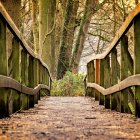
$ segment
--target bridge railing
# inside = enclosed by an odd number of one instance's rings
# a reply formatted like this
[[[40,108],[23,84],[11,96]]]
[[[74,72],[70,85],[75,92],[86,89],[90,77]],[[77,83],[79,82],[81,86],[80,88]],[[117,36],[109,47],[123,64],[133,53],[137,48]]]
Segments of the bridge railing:
[[[8,14],[0,2],[0,117],[8,116],[10,114],[18,111],[22,109],[23,110],[28,109],[32,107],[37,103],[40,98],[40,91],[43,90],[48,94],[49,94],[51,86],[51,75],[47,66],[41,59],[28,45],[22,36],[20,32]],[[7,39],[7,34],[9,36]]]
[[[128,16],[123,24],[117,33],[113,41],[108,48],[103,54],[98,55],[91,61],[87,64],[87,95],[95,97],[95,100],[99,100],[99,104],[105,106],[105,108],[119,111],[120,112],[130,113],[134,114],[139,117],[140,117],[140,3]],[[133,32],[134,39],[131,47],[133,48],[133,53],[130,53],[130,41],[128,37],[128,33],[129,31]]]

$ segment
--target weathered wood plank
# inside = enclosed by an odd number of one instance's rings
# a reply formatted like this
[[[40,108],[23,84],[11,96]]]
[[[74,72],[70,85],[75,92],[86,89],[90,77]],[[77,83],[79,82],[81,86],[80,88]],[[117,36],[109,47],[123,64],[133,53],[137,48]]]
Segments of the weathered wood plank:
[[[8,63],[6,44],[6,23],[4,19],[3,19],[1,15],[0,16],[0,74],[3,75],[7,76],[8,72]],[[5,88],[1,88],[0,91],[1,96],[0,97],[0,117],[2,117],[9,116],[8,103],[8,92]]]
[[[95,63],[96,67],[95,65],[95,83],[100,84],[100,60],[97,59]],[[96,89],[95,94],[95,100],[99,100],[99,96],[100,94]]]
[[[113,86],[118,83],[118,77],[117,79],[118,74],[116,73],[119,73],[117,66],[117,52],[116,48],[114,48],[111,53],[111,86]],[[113,110],[117,110],[117,98],[119,97],[119,93],[117,94],[115,93],[111,95],[111,109]],[[119,102],[118,103],[119,105]]]
[[[21,82],[22,84],[27,86],[28,84],[28,73],[27,58],[27,51],[23,49],[21,52]],[[29,107],[29,99],[28,98],[29,96],[22,93],[21,94],[21,101],[22,107],[20,107],[24,110],[28,109]]]
[[[12,70],[13,68],[12,73],[12,79],[13,77],[16,81],[20,82],[20,50],[19,41],[15,36],[12,40],[12,49],[13,53],[12,58]],[[13,90],[12,89],[13,102],[13,106],[12,104],[13,108],[12,113],[16,112],[16,111],[20,110],[20,105],[21,107],[20,100],[20,92]]]
[[[106,89],[95,83],[87,83],[87,87],[91,87],[94,88],[100,92],[104,95],[108,95],[112,94],[116,92],[118,92],[129,87],[136,86],[140,86],[140,74],[135,75],[131,76],[130,76],[117,84],[111,87]]]
[[[110,87],[111,83],[111,78],[110,80],[111,76],[110,65],[110,58],[108,55],[104,60],[104,87],[106,88]],[[105,98],[104,102],[105,108],[110,109],[110,95],[106,95]]]
[[[91,76],[90,74],[91,78],[91,82],[94,83],[95,81],[95,73],[94,60],[89,63],[91,63],[90,68],[91,66],[90,70],[91,68]],[[96,93],[95,89],[91,88],[91,93],[92,97],[95,97],[95,91]]]
[[[87,65],[87,81],[90,82],[91,82],[90,78],[91,79],[90,75],[91,77],[90,72],[90,61]],[[86,96],[92,96],[91,91],[92,90],[89,86],[89,88],[87,88]]]
[[[127,56],[128,50],[128,38],[125,34],[121,39],[121,58],[120,56],[121,60],[121,64],[120,67],[121,65],[120,72],[120,79],[121,81],[128,77],[128,68],[129,70],[128,65],[128,60]],[[129,108],[128,105],[128,94],[125,94],[129,91],[126,89],[124,90],[122,90],[121,93],[121,112],[124,113],[122,112],[128,113]]]
[[[140,74],[140,14],[139,14],[135,17],[134,22],[134,74]],[[140,87],[136,86],[135,89],[135,102],[136,104],[135,103],[136,111],[136,116],[140,117]]]
[[[34,77],[34,87],[38,85],[39,81],[39,80],[38,77],[39,79],[38,74],[38,66],[39,68],[38,64],[38,60],[34,58],[33,61],[34,73],[33,71]],[[35,96],[34,94],[34,101],[36,105],[38,102],[38,94],[39,94],[38,92]]]
[[[33,75],[34,71],[33,73],[34,69],[33,64],[33,57],[31,56],[29,56],[29,61],[28,74],[28,78],[29,84],[28,84],[30,88],[34,88],[34,73]],[[34,107],[34,95],[29,95],[29,106],[30,108]]]
[[[100,84],[103,88],[104,86],[104,66],[105,62],[104,61],[106,60],[103,59],[101,60],[100,61]],[[100,93],[99,102],[100,105],[104,105],[104,101],[105,97],[102,93]]]

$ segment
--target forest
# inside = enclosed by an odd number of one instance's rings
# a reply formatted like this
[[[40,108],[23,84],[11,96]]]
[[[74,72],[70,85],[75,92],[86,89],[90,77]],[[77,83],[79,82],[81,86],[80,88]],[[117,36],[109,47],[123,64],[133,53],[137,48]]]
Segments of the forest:
[[[86,65],[96,54],[100,54],[104,52],[107,48],[118,30],[131,10],[140,2],[137,0],[133,0],[129,1],[125,0],[50,0],[9,0],[0,0],[10,15],[14,22],[29,45],[35,52],[41,56],[43,60],[48,66],[51,72],[53,79],[59,80],[63,78],[66,73],[71,72],[71,75],[80,73],[85,76],[86,73]],[[130,44],[131,44],[134,37],[130,29],[128,36],[130,39]],[[134,45],[130,45],[130,53],[133,51],[132,46]],[[8,35],[8,41],[12,38],[11,35]],[[82,77],[81,81],[84,76]],[[9,57],[10,60],[10,54]]]
[[[140,129],[140,0],[0,0],[0,140],[68,140],[125,140],[123,139],[140,140],[140,135],[139,131]]]

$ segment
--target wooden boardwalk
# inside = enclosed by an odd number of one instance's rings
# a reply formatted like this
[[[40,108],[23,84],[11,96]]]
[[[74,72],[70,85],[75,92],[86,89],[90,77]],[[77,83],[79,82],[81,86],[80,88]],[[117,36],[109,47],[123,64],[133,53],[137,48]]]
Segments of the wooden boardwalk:
[[[39,140],[37,139],[44,140],[109,140],[136,140],[140,140],[140,119],[136,119],[131,115],[122,113],[114,112],[104,108],[103,106],[99,106],[97,101],[92,98],[80,97],[45,97],[40,100],[37,106],[36,104],[35,106],[36,107],[20,113],[14,114],[9,118],[0,119],[0,140]]]

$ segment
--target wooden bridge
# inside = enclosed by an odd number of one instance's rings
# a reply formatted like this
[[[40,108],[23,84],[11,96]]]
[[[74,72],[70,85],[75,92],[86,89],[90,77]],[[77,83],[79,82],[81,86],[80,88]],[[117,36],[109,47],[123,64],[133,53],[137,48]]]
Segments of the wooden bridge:
[[[28,132],[32,130],[37,131],[46,140],[46,135],[54,139],[54,134],[58,139],[58,129],[64,129],[65,134],[61,133],[59,136],[60,139],[66,139],[66,137],[73,139],[83,138],[90,139],[96,138],[99,139],[114,139],[115,134],[117,139],[122,139],[117,135],[122,135],[122,131],[116,135],[116,130],[112,128],[119,129],[117,112],[113,113],[110,115],[98,106],[94,99],[98,101],[100,105],[104,105],[106,109],[114,110],[128,114],[133,114],[137,117],[140,117],[140,4],[130,13],[116,35],[113,41],[108,48],[103,54],[97,56],[87,64],[87,76],[84,82],[85,82],[86,96],[91,96],[95,98],[77,97],[58,97],[44,98],[39,102],[39,106],[27,112],[22,111],[33,107],[40,99],[40,93],[43,92],[50,96],[51,84],[52,81],[50,72],[47,66],[37,54],[30,48],[12,20],[2,5],[0,3],[0,117],[6,117],[13,113],[20,111],[24,112],[24,116],[15,116],[11,119],[0,119],[0,140],[7,132],[7,137],[10,133],[13,139],[18,137],[12,128],[16,128],[25,139],[26,135],[22,132],[25,132],[25,127]],[[132,124],[131,139],[140,139],[139,130],[139,119],[134,126]],[[129,39],[128,34],[130,30],[133,31],[134,36],[133,43],[133,54],[130,54],[129,49]],[[123,125],[130,122],[134,125],[134,121],[131,120],[131,116],[124,116],[122,120],[122,115],[121,117]],[[49,127],[50,133],[41,132],[37,129],[40,125],[45,132]],[[6,37],[9,32],[12,36],[12,40],[10,43]],[[30,125],[30,129],[26,128],[26,121],[35,123]],[[19,130],[19,120],[21,124],[21,120],[25,120],[22,123],[22,130]],[[127,130],[127,136],[124,138],[130,138],[130,131]],[[92,125],[95,127],[90,129],[92,131],[86,132]],[[6,132],[8,124],[10,128],[10,131]],[[11,44],[11,48],[8,48],[8,43]],[[30,115],[34,113],[34,118]],[[100,137],[99,132],[98,127],[100,127]],[[107,134],[105,138],[103,132]],[[79,137],[75,136],[79,132]],[[109,128],[110,135],[108,135],[108,130]],[[126,129],[124,129],[124,133],[126,134]],[[109,127],[113,124],[116,126]],[[108,120],[104,117],[108,116]],[[35,136],[37,132],[33,132]],[[104,123],[108,125],[101,125]],[[84,130],[84,137],[82,134]],[[83,123],[79,122],[80,119]],[[124,127],[128,129],[128,126]],[[75,129],[79,131],[74,131]],[[136,134],[136,137],[133,135]]]
[[[130,113],[134,114],[138,117],[140,117],[140,3],[129,15],[117,33],[114,39],[106,51],[102,54],[98,55],[91,61],[87,65],[87,79],[85,79],[86,89],[86,95],[95,97],[95,100],[99,100],[99,104],[105,106],[105,108],[119,111],[120,112]],[[40,98],[40,92],[43,91],[48,94],[50,93],[51,85],[52,80],[50,72],[47,66],[37,54],[30,48],[12,20],[2,5],[0,3],[0,68],[0,89],[1,93],[0,98],[0,116],[3,117],[23,109],[27,109],[34,106]],[[129,42],[128,33],[130,29],[133,30],[134,37],[133,42],[133,54],[130,54],[129,49]],[[6,37],[8,30],[12,36],[12,42],[8,42]],[[7,48],[7,43],[12,44],[12,48]]]
[[[18,111],[28,109],[32,107],[37,103],[40,98],[40,94],[41,90],[42,90],[48,94],[49,94],[51,85],[51,76],[47,66],[35,52],[31,49],[23,38],[21,34],[10,17],[7,13],[3,6],[2,6],[0,2],[0,116],[3,117]],[[12,36],[12,42],[7,41],[7,34],[8,30]],[[7,47],[7,43],[12,44],[12,47],[10,48]],[[10,49],[10,54],[9,52]]]
[[[87,67],[88,71],[87,78],[87,95],[95,97],[96,100],[99,100],[99,105],[104,105],[106,109],[116,110],[120,112],[130,113],[134,114],[138,117],[140,117],[140,3],[129,15],[117,33],[114,39],[108,48],[103,54],[99,55],[96,56],[93,60],[88,63]],[[129,46],[130,42],[129,43],[128,33],[131,29],[131,31],[134,35],[133,44],[133,54],[130,54],[129,50]]]

